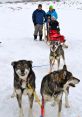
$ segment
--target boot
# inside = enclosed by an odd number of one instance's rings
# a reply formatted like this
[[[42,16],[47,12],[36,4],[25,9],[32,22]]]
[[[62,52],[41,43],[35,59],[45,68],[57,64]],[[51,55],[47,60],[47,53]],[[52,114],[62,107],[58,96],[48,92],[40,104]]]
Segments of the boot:
[[[34,35],[34,40],[38,39],[37,38],[37,35]]]
[[[39,38],[40,41],[42,41],[42,35],[40,35]]]

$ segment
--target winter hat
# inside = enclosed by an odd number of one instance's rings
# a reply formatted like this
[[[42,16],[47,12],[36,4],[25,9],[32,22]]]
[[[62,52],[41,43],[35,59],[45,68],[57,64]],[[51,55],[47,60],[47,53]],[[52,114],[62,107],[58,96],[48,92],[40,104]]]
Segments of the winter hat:
[[[50,4],[49,9],[54,9],[53,5],[51,5]]]
[[[38,7],[42,7],[42,4],[39,4]]]
[[[55,16],[51,16],[51,20],[56,20]]]

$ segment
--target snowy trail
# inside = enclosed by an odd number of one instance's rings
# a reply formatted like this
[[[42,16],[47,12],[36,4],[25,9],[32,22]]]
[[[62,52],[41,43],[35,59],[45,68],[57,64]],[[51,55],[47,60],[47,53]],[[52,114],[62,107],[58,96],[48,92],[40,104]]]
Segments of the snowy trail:
[[[32,5],[34,4],[28,3],[30,4],[26,4],[20,3],[22,4],[6,4],[1,6],[3,7],[0,7],[0,41],[2,41],[2,43],[0,46],[0,88],[0,117],[5,117],[5,115],[8,117],[18,117],[18,105],[16,99],[11,99],[10,97],[12,93],[13,89],[13,70],[11,64],[11,62],[16,60],[23,59],[32,60],[34,66],[39,65],[45,65],[49,64],[49,46],[44,42],[34,41],[33,38],[33,26],[31,18],[31,15],[33,11],[37,6],[37,4]],[[69,48],[65,50],[66,63],[67,63],[68,70],[72,71],[73,75],[75,76],[81,80],[79,84],[74,88],[70,88],[69,100],[70,102],[70,107],[71,108],[67,109],[64,107],[64,98],[63,101],[62,117],[82,117],[82,90],[81,92],[82,86],[82,82],[81,78],[82,74],[82,41],[81,37],[82,27],[81,21],[82,17],[82,11],[71,8],[70,9],[63,6],[59,7],[60,6],[56,6],[56,8],[59,14],[59,20],[61,29],[61,33],[65,35],[69,46]],[[35,72],[36,76],[36,90],[38,95],[40,96],[39,90],[40,90],[41,81],[43,77],[43,76],[47,74],[49,70],[49,66],[44,66],[46,67],[36,68],[32,68]],[[47,104],[46,110],[46,117],[51,117],[57,116],[57,111],[56,107],[51,107],[50,104]],[[39,105],[35,102],[34,101],[33,111],[34,117],[40,117],[40,110]],[[23,102],[24,111],[25,113],[25,117],[27,117],[28,109],[28,104],[27,97],[24,97]],[[48,5],[44,5],[43,8],[46,9]],[[21,7],[21,9],[17,8]],[[10,8],[14,8],[14,10],[12,9]],[[71,16],[71,20],[69,20],[70,18]],[[78,20],[78,24],[76,23]],[[52,112],[52,116],[51,115]]]

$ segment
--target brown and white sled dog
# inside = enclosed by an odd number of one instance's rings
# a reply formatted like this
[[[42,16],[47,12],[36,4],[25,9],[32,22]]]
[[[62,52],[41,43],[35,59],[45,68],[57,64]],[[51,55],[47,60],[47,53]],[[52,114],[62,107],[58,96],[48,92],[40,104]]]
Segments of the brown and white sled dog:
[[[19,108],[19,117],[24,117],[22,105],[22,96],[23,94],[28,95],[29,103],[29,108],[28,117],[32,117],[32,109],[34,97],[34,93],[33,93],[35,90],[35,75],[32,69],[32,61],[22,60],[18,60],[20,61],[15,61],[10,64],[13,66],[14,72],[14,92],[16,96],[18,102]],[[31,86],[32,90],[29,88],[29,84]]]
[[[69,106],[68,99],[68,91],[70,86],[75,87],[75,85],[79,83],[80,81],[80,80],[74,77],[72,73],[68,71],[66,65],[65,66],[64,64],[63,69],[56,71],[52,72],[44,77],[41,84],[41,90],[40,88],[41,95],[44,99],[44,105],[48,100],[49,102],[52,98],[54,101],[55,102],[56,101],[58,105],[58,116],[56,117],[61,117],[62,102],[62,98],[64,91],[65,93],[65,105],[66,107]],[[45,108],[45,105],[44,106]]]
[[[64,51],[62,46],[60,42],[56,41],[52,41],[50,44],[50,53],[49,57],[50,63],[50,72],[52,72],[53,66],[54,66],[56,61],[57,61],[58,67],[58,71],[59,69],[61,56],[64,62],[65,65],[65,60]]]

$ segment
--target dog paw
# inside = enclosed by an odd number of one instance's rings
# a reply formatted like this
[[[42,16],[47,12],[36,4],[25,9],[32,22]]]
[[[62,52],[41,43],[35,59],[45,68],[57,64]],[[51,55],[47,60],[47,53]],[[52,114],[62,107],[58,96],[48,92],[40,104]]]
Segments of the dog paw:
[[[29,108],[28,117],[33,117],[32,109]]]
[[[18,116],[20,117],[24,117],[24,114],[23,113]]]
[[[23,109],[21,108],[19,111],[19,117],[24,117]]]

